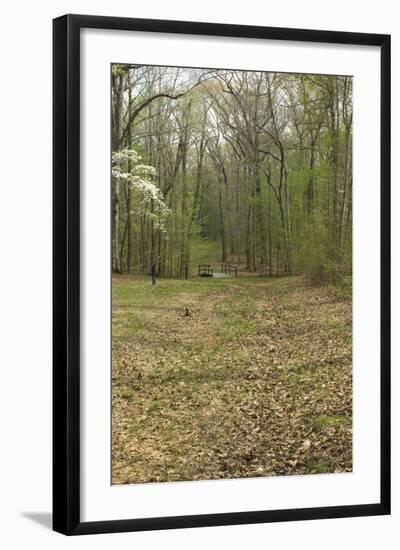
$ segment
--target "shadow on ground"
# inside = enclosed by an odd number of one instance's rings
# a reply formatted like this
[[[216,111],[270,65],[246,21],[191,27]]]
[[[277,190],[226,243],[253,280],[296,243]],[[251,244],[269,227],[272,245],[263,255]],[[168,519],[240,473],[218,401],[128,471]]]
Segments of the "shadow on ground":
[[[48,512],[24,512],[23,511],[22,516],[31,520],[44,527],[48,529],[52,529],[52,514]]]

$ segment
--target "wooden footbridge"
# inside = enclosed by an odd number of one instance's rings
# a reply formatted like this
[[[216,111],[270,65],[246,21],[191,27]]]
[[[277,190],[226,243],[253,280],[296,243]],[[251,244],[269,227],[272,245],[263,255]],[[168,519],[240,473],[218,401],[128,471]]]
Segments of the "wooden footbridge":
[[[221,270],[218,272],[214,271],[213,264],[200,264],[198,267],[198,275],[202,277],[225,278],[233,277],[233,276],[237,277],[238,270],[236,265],[232,264],[222,263],[221,266]]]

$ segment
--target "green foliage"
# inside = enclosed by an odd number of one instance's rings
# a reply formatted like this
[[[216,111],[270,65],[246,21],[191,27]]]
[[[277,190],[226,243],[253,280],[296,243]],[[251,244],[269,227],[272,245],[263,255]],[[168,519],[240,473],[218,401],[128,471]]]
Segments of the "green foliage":
[[[314,430],[318,431],[323,429],[327,427],[341,425],[349,423],[349,418],[341,416],[334,416],[322,415],[315,419],[312,426]]]
[[[298,238],[295,256],[297,272],[304,274],[311,284],[331,284],[339,287],[343,287],[345,294],[351,293],[351,250],[341,250],[335,242],[328,225],[324,223],[320,216],[315,218],[313,222],[308,223],[303,229]]]
[[[342,283],[340,287],[339,288],[339,296],[346,299],[352,299],[352,279],[351,275],[345,275],[342,279]]]
[[[324,474],[329,472],[330,468],[329,464],[324,463],[320,463],[311,461],[308,465],[310,473],[315,474]]]
[[[121,392],[121,398],[124,399],[131,399],[133,395],[133,392],[128,390],[125,390]]]
[[[352,108],[351,77],[269,73],[197,69],[185,69],[128,65],[113,65],[113,102],[113,258],[119,258],[113,270],[139,275],[147,273],[155,264],[158,277],[182,277],[195,275],[198,261],[196,248],[200,240],[218,242],[218,254],[202,255],[203,263],[226,260],[239,264],[239,270],[275,276],[302,273],[314,284],[333,284],[347,294],[350,289],[347,278],[351,275],[352,172],[351,137]]]

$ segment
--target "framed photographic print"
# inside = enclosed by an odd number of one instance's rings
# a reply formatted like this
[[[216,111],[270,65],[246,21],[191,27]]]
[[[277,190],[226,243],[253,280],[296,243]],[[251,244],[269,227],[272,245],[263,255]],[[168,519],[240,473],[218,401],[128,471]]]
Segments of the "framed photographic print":
[[[390,37],[384,35],[74,15],[54,19],[54,529],[67,535],[389,514],[390,502]]]

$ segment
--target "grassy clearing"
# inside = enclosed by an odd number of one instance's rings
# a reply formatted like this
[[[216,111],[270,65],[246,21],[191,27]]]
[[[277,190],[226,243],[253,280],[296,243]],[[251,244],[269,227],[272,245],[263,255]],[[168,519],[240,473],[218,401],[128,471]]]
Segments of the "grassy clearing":
[[[197,266],[200,264],[212,264],[216,268],[221,262],[221,246],[219,242],[208,239],[192,239],[190,243],[190,265],[191,275],[196,276],[197,274]]]
[[[113,285],[113,483],[190,480],[352,471],[351,386],[351,302],[326,288],[310,288],[298,278],[267,279],[263,278],[160,280],[153,289],[147,279],[116,277]],[[184,316],[184,307],[190,308],[191,316]]]

